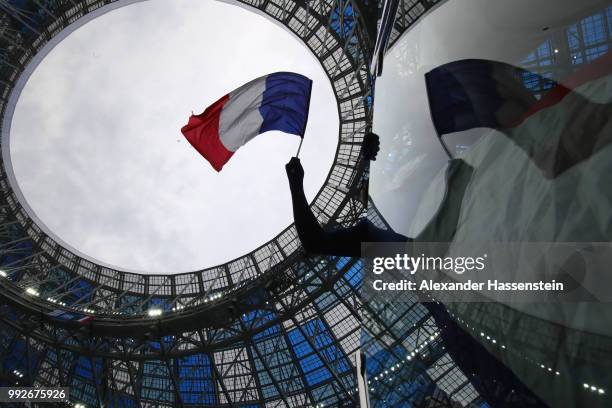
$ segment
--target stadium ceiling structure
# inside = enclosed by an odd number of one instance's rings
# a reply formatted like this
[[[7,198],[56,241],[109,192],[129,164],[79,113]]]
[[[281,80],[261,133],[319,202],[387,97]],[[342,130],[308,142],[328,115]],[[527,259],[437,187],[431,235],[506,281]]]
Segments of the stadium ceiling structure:
[[[415,386],[395,391],[399,401],[414,402],[434,393],[441,404],[451,404],[451,398],[464,404],[484,401],[444,349],[431,315],[416,301],[392,306],[363,303],[359,296],[362,262],[353,258],[305,256],[292,225],[269,242],[239,258],[211,268],[177,275],[142,275],[104,267],[75,253],[44,230],[21,196],[12,172],[8,145],[12,112],[27,78],[51,47],[79,26],[105,12],[132,2],[105,0],[0,0],[0,106],[2,125],[2,165],[0,169],[0,335],[1,381],[3,385],[70,386],[68,405],[128,407],[230,407],[357,407],[355,353],[366,350],[378,356],[367,364],[372,377],[385,372],[408,355],[416,356],[402,379],[411,378]],[[340,118],[339,145],[329,176],[311,205],[320,222],[329,226],[354,224],[369,211],[370,218],[385,226],[365,192],[366,166],[359,158],[361,141],[371,122],[373,79],[368,70],[376,29],[377,4],[353,0],[246,0],[235,3],[264,14],[299,37],[321,63],[333,86]],[[426,0],[406,0],[397,10],[405,14],[399,34],[437,2]],[[390,381],[372,384],[372,391],[381,393],[395,384]],[[389,326],[390,317],[403,324]]]

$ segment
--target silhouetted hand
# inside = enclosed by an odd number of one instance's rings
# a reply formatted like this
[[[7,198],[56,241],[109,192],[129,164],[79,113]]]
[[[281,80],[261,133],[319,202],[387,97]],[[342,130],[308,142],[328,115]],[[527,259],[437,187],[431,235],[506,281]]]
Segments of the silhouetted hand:
[[[301,186],[303,182],[304,175],[304,171],[299,158],[295,157],[292,157],[289,162],[285,166],[290,185],[291,186]]]
[[[368,133],[364,136],[364,140],[362,146],[362,154],[364,159],[368,160],[375,161],[380,148],[379,136],[374,133]]]

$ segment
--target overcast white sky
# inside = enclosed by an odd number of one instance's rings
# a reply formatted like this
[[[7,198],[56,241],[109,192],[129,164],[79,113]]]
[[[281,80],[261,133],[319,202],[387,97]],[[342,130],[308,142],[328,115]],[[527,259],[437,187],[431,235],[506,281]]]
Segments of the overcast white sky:
[[[338,135],[338,116],[331,87],[318,62],[295,37],[266,18],[239,7],[210,0],[151,0],[114,10],[90,22],[67,37],[41,63],[27,83],[18,102],[12,124],[10,149],[17,180],[31,208],[53,233],[84,254],[120,268],[154,273],[181,272],[204,268],[240,256],[268,240],[293,221],[284,165],[297,149],[299,138],[274,131],[261,135],[239,150],[219,174],[185,141],[180,131],[193,110],[196,114],[223,95],[255,77],[282,70],[301,73],[314,80],[308,128],[300,157],[306,170],[305,186],[308,198],[312,199],[323,183],[333,161]]]

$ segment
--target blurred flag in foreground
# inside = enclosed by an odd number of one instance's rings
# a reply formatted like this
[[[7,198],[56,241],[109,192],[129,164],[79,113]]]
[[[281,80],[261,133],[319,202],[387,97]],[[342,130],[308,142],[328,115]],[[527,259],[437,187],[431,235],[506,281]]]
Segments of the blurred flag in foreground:
[[[538,75],[502,62],[474,59],[456,61],[437,67],[425,75],[426,85],[433,123],[439,136],[479,127],[487,127],[499,130],[526,152],[547,178],[553,178],[595,153],[612,141],[612,104],[592,102],[578,91],[585,86],[605,86],[610,82],[612,71],[612,53],[607,53],[592,62],[581,67],[569,77],[563,79],[563,85],[547,79],[538,79],[551,82],[551,88],[538,99],[524,86],[524,79],[538,77]]]
[[[211,105],[201,115],[191,115],[188,123],[181,130],[185,137],[198,152],[209,161],[215,170],[220,171],[232,156],[236,150],[258,135],[268,131],[276,130],[303,137],[307,123],[312,83],[310,79],[299,74],[287,72],[278,72],[255,79],[224,96]]]

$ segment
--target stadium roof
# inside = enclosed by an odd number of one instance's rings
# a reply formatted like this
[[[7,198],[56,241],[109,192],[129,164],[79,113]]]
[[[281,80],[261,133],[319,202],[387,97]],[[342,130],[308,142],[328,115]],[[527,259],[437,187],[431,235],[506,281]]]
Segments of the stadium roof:
[[[15,185],[6,146],[11,115],[21,86],[47,48],[85,21],[131,1],[75,0],[2,1],[0,78],[3,160],[0,170],[0,295],[2,299],[0,349],[3,385],[70,386],[70,404],[123,407],[144,406],[340,407],[357,405],[355,355],[360,349],[370,355],[368,371],[384,374],[403,361],[401,378],[412,380],[409,388],[395,390],[398,401],[421,401],[433,392],[449,404],[451,393],[465,403],[483,401],[445,351],[432,317],[416,301],[395,305],[363,304],[358,293],[363,265],[359,259],[335,257],[304,257],[293,225],[256,250],[228,263],[192,273],[164,276],[134,274],[98,265],[70,251],[44,232],[27,210]],[[376,4],[348,1],[281,1],[257,0],[238,3],[277,21],[300,38],[321,63],[333,86],[340,115],[339,147],[327,181],[311,205],[320,222],[327,225],[351,225],[364,215],[367,203],[362,197],[364,167],[359,160],[360,143],[371,122],[372,92],[368,68],[372,46],[371,27]],[[415,20],[436,2],[414,1],[403,9]],[[382,228],[386,225],[370,202],[369,217]],[[383,396],[392,382],[373,385]],[[363,319],[371,324],[362,331]],[[408,356],[418,356],[410,363],[406,363]]]

